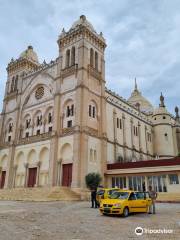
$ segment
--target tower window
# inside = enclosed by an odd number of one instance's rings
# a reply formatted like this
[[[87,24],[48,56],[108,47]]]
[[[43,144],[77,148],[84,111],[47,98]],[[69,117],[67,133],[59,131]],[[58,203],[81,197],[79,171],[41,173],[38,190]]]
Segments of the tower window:
[[[96,107],[91,105],[89,105],[89,117],[96,118]]]
[[[91,47],[90,52],[90,64],[93,68],[94,66],[94,51]]]
[[[69,128],[72,127],[72,120],[69,120],[67,123],[67,127]]]
[[[70,108],[70,106],[67,106],[66,115],[67,117],[74,116],[74,104],[72,104]]]
[[[95,52],[95,69],[98,70],[98,54],[99,53]]]
[[[9,127],[8,131],[10,134],[13,130],[13,123],[9,123]]]
[[[30,137],[29,136],[29,132],[26,132],[26,138]]]
[[[42,124],[42,115],[38,116],[37,117],[37,126],[43,125]]]
[[[37,130],[36,134],[39,135],[40,135],[40,130]]]
[[[17,89],[18,81],[18,74],[15,79],[14,86],[14,91],[18,90]]]
[[[69,67],[70,65],[70,52],[69,48],[66,52],[66,67]]]
[[[48,122],[49,124],[52,123],[52,114],[50,112],[48,115]]]
[[[166,119],[165,115],[164,117],[163,115],[163,119]]]
[[[53,126],[49,127],[48,131],[51,132],[52,132],[52,127]]]
[[[122,129],[122,121],[123,120],[119,119],[120,123],[120,129]]]
[[[8,136],[8,142],[11,142],[11,136]]]
[[[72,66],[75,65],[75,47],[72,47],[71,52],[71,64]]]
[[[119,128],[119,118],[117,118],[117,128]]]
[[[89,115],[91,118],[91,105],[89,105]]]
[[[26,122],[26,128],[27,130],[30,126],[31,119],[27,119]]]
[[[93,118],[95,118],[95,106],[93,106]]]

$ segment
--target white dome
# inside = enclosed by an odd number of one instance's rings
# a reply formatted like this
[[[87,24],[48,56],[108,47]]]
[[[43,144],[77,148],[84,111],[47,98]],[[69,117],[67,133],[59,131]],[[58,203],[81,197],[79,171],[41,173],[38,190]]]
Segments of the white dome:
[[[141,111],[148,112],[153,112],[153,107],[151,103],[143,96],[142,96],[140,91],[138,91],[137,86],[135,83],[135,88],[130,97],[128,100],[128,102],[129,102],[136,107],[139,105]]]
[[[20,58],[25,58],[30,60],[36,63],[39,63],[38,58],[38,57],[35,51],[34,51],[32,46],[28,46],[28,48],[24,51],[21,53]]]
[[[73,23],[73,24],[70,30],[72,30],[76,28],[81,25],[81,26],[85,26],[91,30],[91,31],[95,32],[95,31],[91,23],[87,20],[85,15],[81,15],[79,19]]]

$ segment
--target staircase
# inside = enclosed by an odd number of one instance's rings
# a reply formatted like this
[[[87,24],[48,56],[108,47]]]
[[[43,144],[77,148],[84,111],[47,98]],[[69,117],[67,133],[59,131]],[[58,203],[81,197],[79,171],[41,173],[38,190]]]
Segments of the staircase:
[[[38,202],[45,201],[76,201],[80,200],[80,195],[74,192],[69,188],[65,187],[40,187],[38,188],[21,188],[5,189],[1,189],[0,192],[0,200],[5,200],[24,201],[40,201]]]

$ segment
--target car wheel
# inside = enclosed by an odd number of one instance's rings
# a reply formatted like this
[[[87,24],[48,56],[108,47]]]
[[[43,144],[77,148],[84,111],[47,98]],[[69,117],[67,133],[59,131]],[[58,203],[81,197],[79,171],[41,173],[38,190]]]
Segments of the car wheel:
[[[128,207],[125,207],[123,211],[123,217],[128,217],[129,213],[129,211]]]

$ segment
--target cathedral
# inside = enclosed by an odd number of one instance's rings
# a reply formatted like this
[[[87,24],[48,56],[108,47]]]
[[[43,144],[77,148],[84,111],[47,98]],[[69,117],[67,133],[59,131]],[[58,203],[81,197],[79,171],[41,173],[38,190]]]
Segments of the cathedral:
[[[106,88],[105,65],[104,55],[106,43],[102,33],[98,33],[83,14],[71,27],[67,32],[63,29],[57,40],[59,51],[55,60],[48,63],[39,63],[38,57],[32,46],[28,46],[26,50],[21,53],[17,59],[12,58],[7,67],[7,77],[2,112],[0,116],[0,188],[17,188],[55,186],[65,186],[80,192],[86,188],[85,177],[89,172],[99,172],[102,177],[102,185],[110,187],[131,188],[135,190],[145,190],[150,184],[158,192],[180,192],[180,160],[178,156],[180,152],[180,120],[178,107],[175,108],[175,115],[170,114],[165,105],[164,97],[161,93],[159,106],[153,106],[142,94],[138,88],[136,81],[131,96],[127,100]]]

